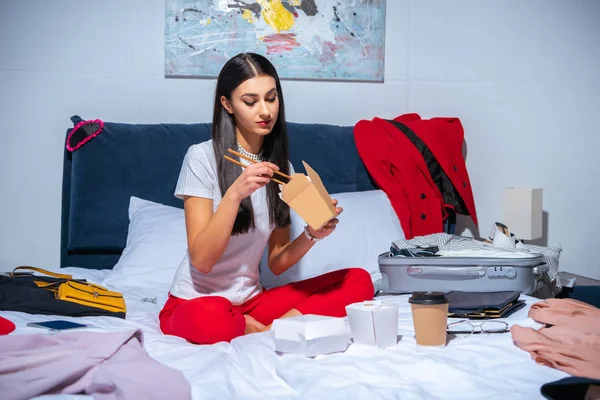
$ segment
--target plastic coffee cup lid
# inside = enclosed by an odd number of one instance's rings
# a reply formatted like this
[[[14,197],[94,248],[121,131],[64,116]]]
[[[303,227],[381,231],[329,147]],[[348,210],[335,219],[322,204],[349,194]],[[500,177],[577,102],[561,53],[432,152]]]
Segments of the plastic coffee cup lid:
[[[439,304],[443,304],[450,303],[444,292],[413,292],[411,297],[409,299],[409,303],[414,304],[434,305]]]

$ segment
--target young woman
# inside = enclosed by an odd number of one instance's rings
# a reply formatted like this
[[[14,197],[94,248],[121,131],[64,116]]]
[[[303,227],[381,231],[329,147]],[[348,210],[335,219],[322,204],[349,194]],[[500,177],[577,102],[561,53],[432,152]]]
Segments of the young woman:
[[[344,317],[346,305],[372,298],[374,290],[370,274],[359,268],[339,270],[310,279],[267,290],[260,286],[259,265],[264,250],[268,245],[268,266],[274,274],[281,274],[296,263],[320,240],[332,234],[339,219],[334,219],[318,231],[305,226],[305,232],[290,242],[290,209],[279,197],[279,186],[270,180],[276,169],[288,174],[294,173],[288,158],[288,143],[281,86],[275,67],[264,57],[250,52],[234,56],[223,66],[217,81],[212,128],[212,140],[191,146],[185,157],[175,193],[184,203],[188,250],[175,275],[168,299],[159,316],[162,333],[179,336],[193,343],[208,344],[231,340],[240,335],[267,330],[274,319],[309,314]],[[240,159],[248,167],[242,168],[224,159],[229,147],[259,162],[253,164]],[[337,208],[338,215],[343,211]]]

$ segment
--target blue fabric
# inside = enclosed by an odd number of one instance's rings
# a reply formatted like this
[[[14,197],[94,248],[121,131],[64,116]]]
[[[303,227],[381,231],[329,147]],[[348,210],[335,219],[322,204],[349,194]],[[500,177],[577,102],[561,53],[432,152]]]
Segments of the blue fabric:
[[[290,146],[290,160],[296,171],[305,173],[302,161],[306,161],[320,176],[329,193],[353,192],[358,191],[373,190],[374,186],[358,154],[353,136],[353,127],[316,124],[287,123]]]
[[[600,286],[580,286],[576,285],[572,288],[563,288],[561,292],[556,297],[563,298],[569,298],[587,303],[597,308],[600,308]]]
[[[61,266],[76,266],[99,269],[112,268],[125,246],[128,228],[128,208],[130,196],[134,196],[172,206],[183,207],[182,202],[173,195],[183,159],[189,146],[210,139],[211,124],[162,124],[148,125],[105,122],[102,133],[72,153],[65,150],[64,158],[61,242]],[[358,155],[353,139],[353,126],[342,127],[332,125],[288,123],[291,162],[297,172],[305,172],[302,163],[302,159],[318,172],[330,193],[362,191],[375,189]]]

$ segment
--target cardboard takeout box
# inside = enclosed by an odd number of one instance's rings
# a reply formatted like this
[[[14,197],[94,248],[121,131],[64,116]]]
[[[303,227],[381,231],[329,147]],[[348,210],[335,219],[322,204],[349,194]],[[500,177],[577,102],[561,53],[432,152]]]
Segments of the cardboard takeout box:
[[[301,173],[296,173],[291,176],[291,180],[282,186],[281,198],[287,204],[312,228],[316,230],[321,228],[337,216],[336,207],[332,204],[332,200],[323,183],[320,177],[307,163],[302,161],[308,176]]]

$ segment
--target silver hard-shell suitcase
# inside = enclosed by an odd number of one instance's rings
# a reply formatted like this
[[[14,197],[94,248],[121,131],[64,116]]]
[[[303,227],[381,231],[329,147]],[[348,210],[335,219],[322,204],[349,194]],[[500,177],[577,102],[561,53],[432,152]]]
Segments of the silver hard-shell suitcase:
[[[525,294],[530,294],[535,290],[537,281],[549,269],[544,260],[543,255],[537,253],[535,257],[513,258],[481,257],[416,257],[394,256],[389,251],[378,256],[379,266],[383,279],[379,290],[384,293],[410,293],[416,291],[440,291],[444,292],[455,291],[485,292],[506,291],[519,291]]]

